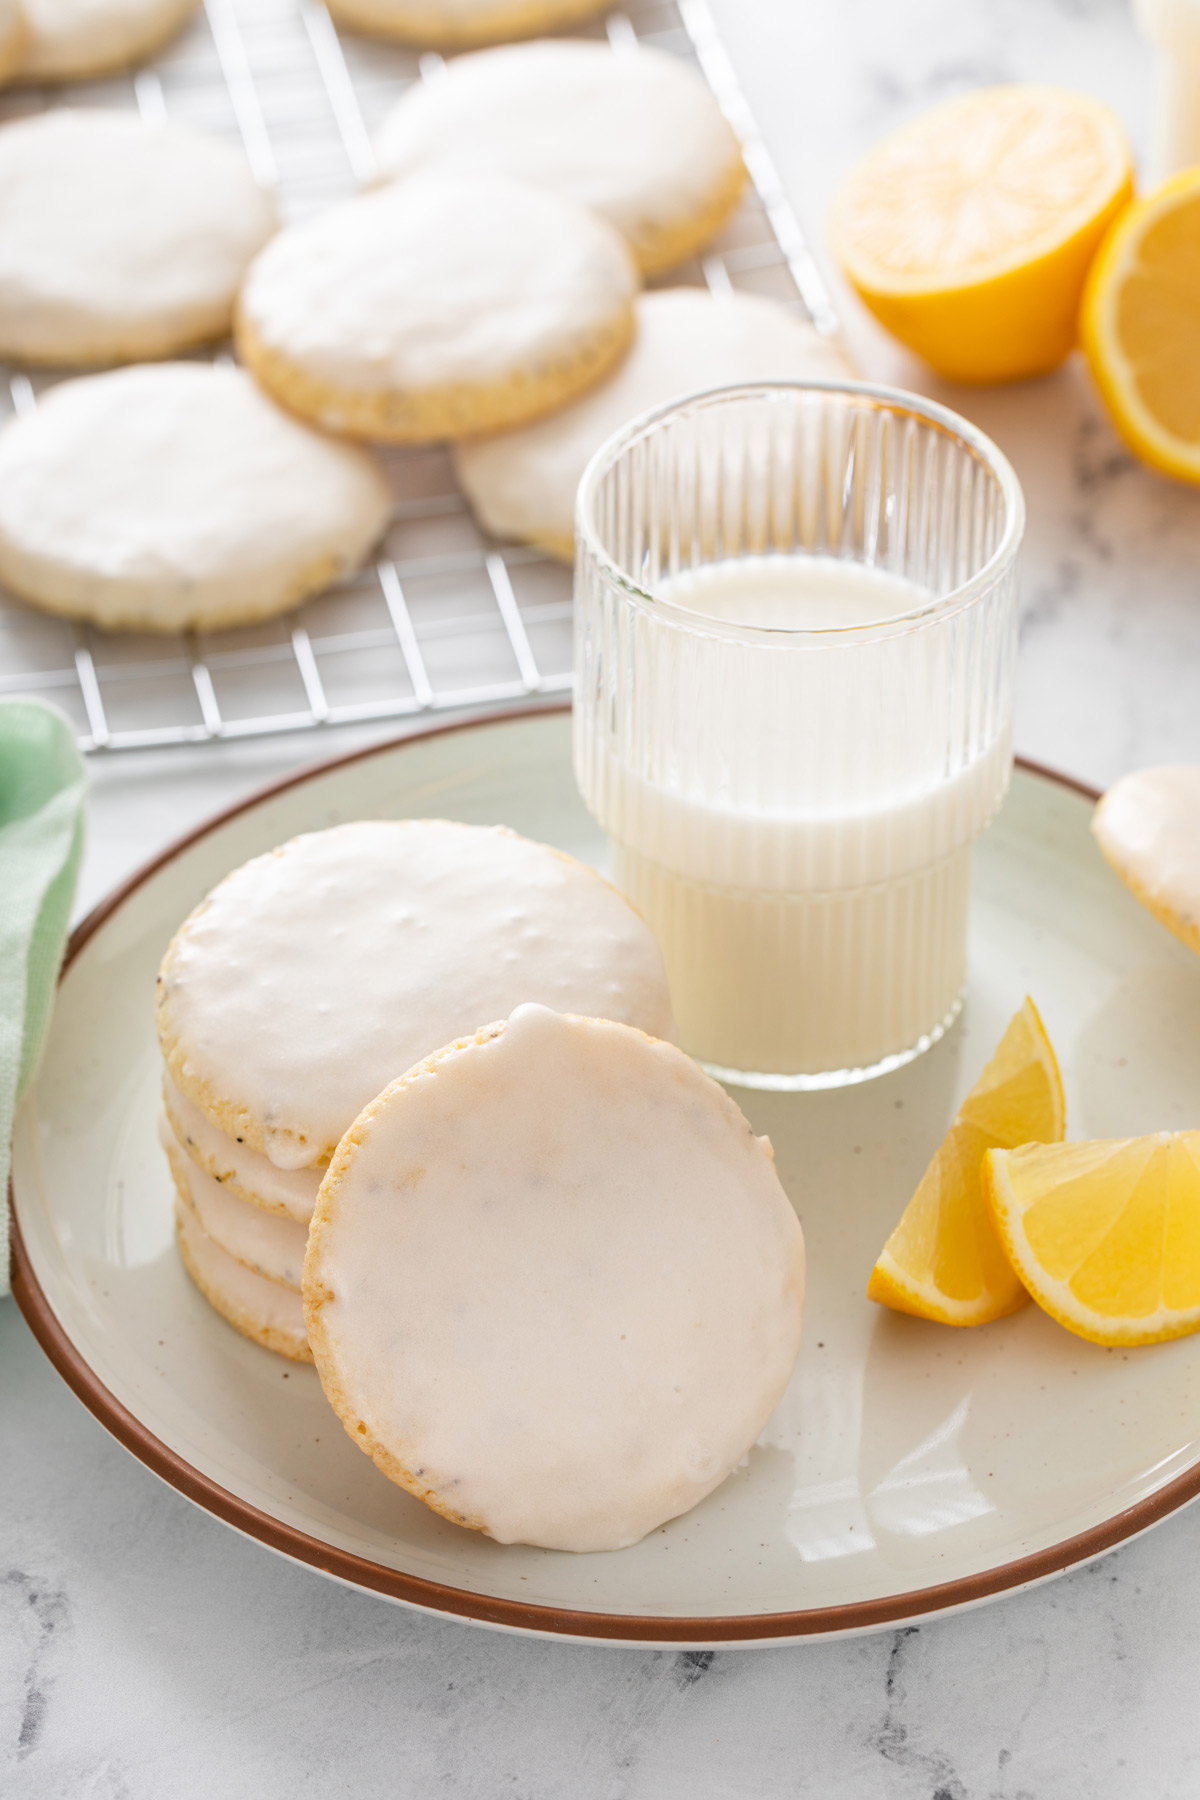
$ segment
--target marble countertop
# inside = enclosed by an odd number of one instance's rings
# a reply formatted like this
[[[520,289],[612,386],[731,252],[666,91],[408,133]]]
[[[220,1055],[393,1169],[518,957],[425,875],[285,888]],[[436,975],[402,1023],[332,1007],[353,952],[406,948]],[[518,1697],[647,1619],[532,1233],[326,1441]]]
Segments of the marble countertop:
[[[240,1539],[168,1490],[109,1439],[58,1380],[10,1301],[0,1303],[0,1791],[13,1800],[168,1800],[205,1794],[232,1800],[298,1800],[306,1794],[702,1800],[801,1795],[852,1800],[1170,1800],[1200,1792],[1200,1726],[1193,1697],[1200,1646],[1200,1509],[1189,1510],[1113,1556],[1044,1588],[923,1628],[785,1650],[682,1655],[528,1642],[414,1614],[339,1588]],[[1100,785],[1138,763],[1200,758],[1200,497],[1141,471],[1116,443],[1078,366],[1026,387],[982,393],[947,388],[892,346],[840,287],[837,298],[863,372],[946,398],[991,433],[1014,462],[1029,500],[1018,749]],[[1140,148],[1150,123],[1151,65],[1120,0],[734,0],[712,0],[728,48],[804,223],[818,243],[827,199],[841,172],[868,141],[927,104],[981,82],[1030,77],[1089,87],[1121,109]],[[315,755],[304,737],[97,762],[83,906],[192,821]],[[344,733],[321,746],[328,755],[369,735]]]

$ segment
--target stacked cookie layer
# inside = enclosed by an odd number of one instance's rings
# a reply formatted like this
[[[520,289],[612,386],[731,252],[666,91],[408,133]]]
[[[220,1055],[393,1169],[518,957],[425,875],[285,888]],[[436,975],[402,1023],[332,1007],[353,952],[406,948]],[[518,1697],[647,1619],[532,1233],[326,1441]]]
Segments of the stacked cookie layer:
[[[560,853],[504,830],[428,820],[358,822],[303,836],[233,872],[186,920],[163,958],[156,1006],[166,1072],[164,1134],[176,1186],[180,1253],[197,1286],[234,1327],[281,1354],[308,1360],[300,1298],[300,1262],[321,1178],[339,1140],[365,1106],[393,1080],[437,1049],[533,1001],[562,1012],[613,1019],[669,1040],[674,1027],[660,953],[647,927],[624,899],[595,873]]]

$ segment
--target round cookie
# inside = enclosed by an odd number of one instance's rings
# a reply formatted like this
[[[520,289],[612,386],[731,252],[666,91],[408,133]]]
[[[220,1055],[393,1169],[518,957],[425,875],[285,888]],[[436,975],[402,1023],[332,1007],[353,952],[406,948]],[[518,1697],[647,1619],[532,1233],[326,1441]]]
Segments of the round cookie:
[[[26,54],[30,35],[22,0],[0,0],[0,81],[7,81],[19,67]]]
[[[280,233],[253,263],[238,301],[236,334],[240,357],[278,401],[329,430],[392,442],[430,441],[525,421],[578,395],[608,372],[629,347],[637,276],[622,240],[610,227],[567,199],[506,178],[429,175],[360,196]]]
[[[84,79],[121,69],[145,58],[174,36],[197,9],[200,0],[22,0],[30,31],[30,40],[18,73],[22,80],[34,82]]]
[[[615,889],[582,863],[500,827],[475,827],[438,820],[359,821],[302,836],[240,867],[218,885],[181,926],[164,957],[157,992],[159,1040],[170,1079],[217,1127],[289,1170],[326,1163],[344,1132],[374,1095],[437,1046],[528,1000],[626,1021],[665,1037],[675,1034],[661,954],[646,924]]]
[[[455,59],[437,81],[412,85],[385,119],[375,146],[383,175],[403,178],[433,168],[468,174],[489,171],[541,183],[605,216],[627,239],[643,272],[658,272],[695,253],[720,230],[740,198],[746,175],[737,139],[703,80],[672,56],[652,49],[619,55],[600,42],[544,40],[530,44],[499,47]]]
[[[232,1258],[261,1276],[299,1293],[308,1228],[286,1218],[275,1217],[229,1193],[221,1184],[195,1166],[183,1151],[164,1120],[160,1134],[179,1198],[191,1209],[206,1235]]]
[[[352,30],[366,32],[445,51],[460,50],[572,25],[605,10],[605,0],[329,0],[329,11],[338,23]]]
[[[1122,778],[1103,796],[1094,815],[1092,828],[1105,858],[1140,902],[1187,946],[1200,954],[1200,765],[1170,765],[1138,771]]]
[[[575,499],[581,477],[592,456],[618,430],[645,411],[693,391],[757,380],[845,379],[850,371],[836,347],[778,302],[744,292],[717,299],[701,289],[683,288],[646,293],[637,302],[637,329],[631,353],[608,381],[572,406],[520,430],[462,443],[454,448],[458,478],[479,520],[497,536],[531,540],[567,561],[573,557]]]
[[[173,1136],[193,1164],[237,1200],[285,1220],[295,1221],[307,1231],[322,1173],[314,1168],[282,1169],[244,1143],[226,1135],[165,1077],[163,1085],[164,1113]]]
[[[387,525],[391,500],[381,474],[364,451],[326,440],[277,409],[241,369],[195,363],[138,366],[63,383],[45,394],[34,412],[14,418],[0,430],[0,577],[17,595],[47,610],[93,621],[102,627],[172,632],[237,624],[275,615],[358,564]]]
[[[273,1351],[295,1361],[312,1362],[312,1354],[306,1338],[301,1297],[297,1293],[246,1268],[207,1236],[193,1211],[177,1198],[175,1204],[177,1247],[187,1273],[214,1310],[243,1335]]]
[[[731,1098],[680,1051],[623,1026],[523,1005],[511,1017],[429,1057],[370,1104],[341,1143],[319,1193],[304,1269],[305,1322],[323,1389],[351,1436],[390,1478],[448,1517],[500,1540],[580,1552],[623,1548],[694,1505],[721,1483],[754,1443],[785,1391],[799,1350],[804,1294],[804,1239],[769,1152]]]
[[[255,181],[240,150],[179,127],[145,123],[133,112],[61,108],[0,127],[0,355],[33,363],[93,363],[156,357],[222,336],[230,329],[234,299],[248,264],[276,228],[275,206]]]

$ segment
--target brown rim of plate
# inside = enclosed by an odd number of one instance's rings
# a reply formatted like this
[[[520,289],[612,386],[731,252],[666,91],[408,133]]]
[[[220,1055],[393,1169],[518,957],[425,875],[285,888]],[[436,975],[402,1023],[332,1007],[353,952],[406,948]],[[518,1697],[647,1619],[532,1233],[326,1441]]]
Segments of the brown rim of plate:
[[[32,1270],[14,1204],[12,1208],[12,1291],[38,1343],[72,1391],[119,1442],[165,1482],[212,1515],[286,1557],[349,1584],[422,1609],[523,1632],[647,1644],[734,1644],[859,1632],[967,1606],[1041,1582],[1096,1557],[1153,1526],[1200,1494],[1200,1463],[1153,1494],[1102,1523],[1046,1549],[977,1574],[876,1600],[779,1613],[717,1617],[634,1616],[568,1609],[491,1597],[403,1573],[323,1542],[246,1503],[173,1452],[115,1398],[94,1373],[56,1317]],[[570,705],[510,710],[427,729],[330,759],[260,789],[171,844],[100,902],[72,933],[64,962],[64,971],[97,931],[148,878],[214,829],[276,795],[335,769],[439,735],[551,713],[570,712]],[[1018,767],[1095,802],[1100,793],[1089,785],[1019,757]]]

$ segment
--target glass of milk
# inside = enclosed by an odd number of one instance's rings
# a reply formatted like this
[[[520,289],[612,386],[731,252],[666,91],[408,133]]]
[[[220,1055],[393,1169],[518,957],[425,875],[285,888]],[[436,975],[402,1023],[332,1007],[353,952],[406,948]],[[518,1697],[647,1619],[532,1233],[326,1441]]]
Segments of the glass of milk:
[[[983,434],[947,409],[909,394],[851,383],[810,382],[725,389],[683,400],[634,421],[596,455],[581,484],[577,511],[575,771],[586,802],[610,838],[614,879],[650,923],[664,951],[682,1045],[723,1080],[774,1089],[836,1086],[884,1072],[916,1056],[941,1036],[962,1005],[972,844],[999,807],[1009,780],[1017,620],[1016,561],[1024,523],[1023,496],[1009,463]]]

